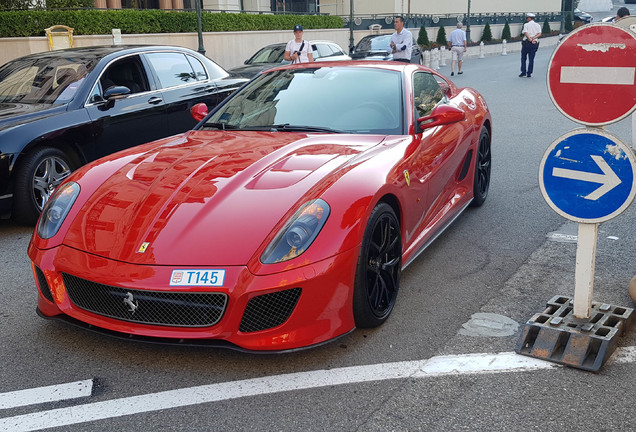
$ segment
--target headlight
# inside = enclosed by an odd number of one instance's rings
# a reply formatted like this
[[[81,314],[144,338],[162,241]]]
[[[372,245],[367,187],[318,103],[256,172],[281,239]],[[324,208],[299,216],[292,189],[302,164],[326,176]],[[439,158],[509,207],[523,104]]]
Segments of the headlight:
[[[48,239],[54,236],[58,231],[70,210],[80,191],[80,187],[77,183],[69,182],[60,187],[56,192],[49,200],[46,204],[37,225],[37,233],[40,238],[44,239]]]
[[[306,203],[291,217],[289,221],[278,234],[262,255],[261,260],[264,264],[268,264],[287,261],[300,255],[311,245],[324,225],[329,215],[330,211],[329,205],[324,201],[320,199],[316,199]]]

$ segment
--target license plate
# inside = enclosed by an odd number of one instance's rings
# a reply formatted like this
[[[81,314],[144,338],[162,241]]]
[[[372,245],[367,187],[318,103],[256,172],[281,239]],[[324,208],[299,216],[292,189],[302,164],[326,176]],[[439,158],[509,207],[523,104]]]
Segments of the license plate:
[[[170,281],[170,286],[207,286],[220,287],[224,285],[225,270],[219,269],[212,269],[198,270],[186,269],[184,270],[173,270]]]

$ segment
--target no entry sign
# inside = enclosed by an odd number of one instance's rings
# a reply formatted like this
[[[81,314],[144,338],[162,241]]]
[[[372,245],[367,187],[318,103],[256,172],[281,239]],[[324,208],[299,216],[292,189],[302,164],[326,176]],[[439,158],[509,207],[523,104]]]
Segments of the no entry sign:
[[[603,126],[620,120],[631,114],[636,107],[636,36],[628,30],[614,24],[598,23],[581,27],[566,37],[555,50],[550,60],[548,72],[548,87],[551,98],[558,110],[573,121],[590,126]]]

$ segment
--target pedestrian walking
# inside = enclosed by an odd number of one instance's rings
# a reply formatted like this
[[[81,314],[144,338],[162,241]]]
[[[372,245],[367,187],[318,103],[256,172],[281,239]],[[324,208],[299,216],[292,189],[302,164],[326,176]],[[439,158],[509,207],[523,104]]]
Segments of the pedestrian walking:
[[[451,32],[449,36],[450,40],[451,48],[452,59],[451,64],[451,76],[454,76],[455,65],[457,62],[458,68],[458,75],[463,73],[462,69],[463,59],[463,55],[467,49],[467,44],[466,33],[462,28],[463,26],[461,22],[457,22],[457,28]]]
[[[539,46],[539,42],[538,40],[541,35],[541,27],[534,19],[536,15],[533,13],[526,13],[526,22],[523,27],[522,31],[523,37],[522,41],[521,60],[521,72],[519,77],[526,77],[530,78],[533,72],[535,54]],[[527,63],[527,69],[526,66],[526,61]]]

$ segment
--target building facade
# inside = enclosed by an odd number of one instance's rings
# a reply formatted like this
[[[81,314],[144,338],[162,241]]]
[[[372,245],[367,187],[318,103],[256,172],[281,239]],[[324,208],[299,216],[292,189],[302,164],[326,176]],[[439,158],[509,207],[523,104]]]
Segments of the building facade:
[[[354,15],[381,15],[385,16],[404,15],[434,15],[463,14],[467,13],[470,6],[470,14],[517,13],[527,11],[543,13],[557,13],[561,11],[562,0],[534,0],[530,3],[526,0],[200,0],[204,10],[223,11],[229,11],[295,13],[320,13],[346,16],[350,14],[350,5],[353,4]],[[183,9],[195,9],[195,0],[95,0],[95,8],[132,8]]]

